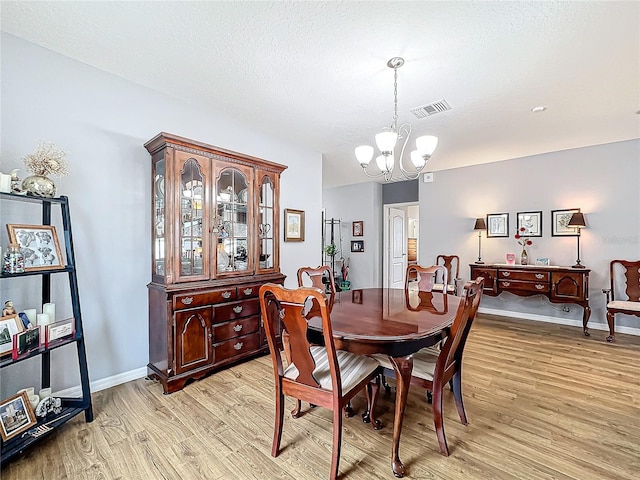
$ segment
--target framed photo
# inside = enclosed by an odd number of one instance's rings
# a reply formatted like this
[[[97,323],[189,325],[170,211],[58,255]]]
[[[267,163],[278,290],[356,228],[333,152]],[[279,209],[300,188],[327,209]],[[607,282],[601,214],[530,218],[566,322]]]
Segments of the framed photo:
[[[290,209],[285,209],[284,214],[285,220],[284,237],[284,241],[304,241],[305,225],[305,211]]]
[[[552,210],[551,214],[552,236],[579,236],[579,228],[569,227],[568,224],[574,212],[575,213],[580,212],[580,209],[567,209],[563,210]]]
[[[356,237],[363,236],[363,221],[357,221],[352,223],[353,236]]]
[[[548,266],[550,265],[549,258],[536,258],[535,263],[535,265],[542,266]]]
[[[361,304],[362,304],[363,301],[362,296],[363,293],[361,289],[357,289],[352,291],[352,303]]]
[[[37,421],[29,400],[27,392],[24,391],[0,402],[0,435],[5,442],[36,425]]]
[[[351,241],[351,252],[364,252],[364,242],[360,240],[356,241]]]
[[[72,337],[75,333],[75,318],[69,318],[57,322],[45,325],[45,347],[49,347],[52,342],[63,340]]]
[[[18,315],[9,315],[0,318],[0,356],[3,356],[12,353],[13,343],[13,336],[24,330],[23,324]]]
[[[487,237],[509,237],[509,213],[498,213],[496,214],[487,214]]]
[[[36,326],[36,327],[22,331],[16,334],[13,339],[13,358],[15,359],[24,354],[37,349],[40,347],[40,326]]]
[[[45,270],[65,268],[64,265],[56,231],[54,226],[48,225],[29,225],[7,224],[7,228],[10,242],[19,244],[21,252],[24,256],[25,271]]]
[[[536,211],[532,212],[517,212],[517,231],[520,235],[530,237],[542,237],[542,211]],[[522,233],[521,228],[526,228]]]

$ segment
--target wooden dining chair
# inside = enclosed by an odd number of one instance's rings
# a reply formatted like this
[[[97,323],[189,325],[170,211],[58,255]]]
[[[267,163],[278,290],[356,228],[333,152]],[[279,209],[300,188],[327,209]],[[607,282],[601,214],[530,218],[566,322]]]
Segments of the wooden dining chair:
[[[314,267],[302,267],[298,269],[297,274],[298,286],[312,286],[318,288],[326,293],[329,297],[329,305],[328,303],[329,312],[331,312],[334,304],[336,291],[334,275],[332,269],[327,265],[313,268]]]
[[[475,318],[482,294],[484,279],[480,277],[476,280],[465,284],[463,296],[464,300],[460,303],[453,323],[441,349],[433,348],[424,348],[413,355],[413,367],[411,381],[411,385],[421,387],[432,393],[433,399],[432,404],[435,428],[441,454],[445,456],[450,456],[444,430],[442,410],[442,392],[447,383],[451,384],[457,409],[460,417],[461,423],[465,425],[468,423],[463,403],[461,387],[462,360],[464,348],[472,323]],[[383,374],[389,376],[396,376],[393,366],[387,355],[373,355],[383,368]]]
[[[635,261],[623,260],[612,260],[610,263],[610,289],[602,289],[606,296],[606,313],[609,330],[609,336],[605,337],[608,342],[613,342],[615,338],[615,331],[614,324],[615,314],[622,314],[640,316],[640,260]]]
[[[409,292],[416,289],[419,291],[430,292],[437,288],[438,283],[441,282],[447,285],[448,277],[448,272],[444,266],[433,265],[428,267],[417,265],[408,265],[405,277],[405,293]]]
[[[442,291],[444,285],[447,285],[447,293],[451,293],[456,294],[456,281],[459,277],[460,260],[458,255],[438,255],[436,258],[436,265],[442,265],[447,270],[448,280],[440,281],[437,283],[434,289],[437,291]]]
[[[373,358],[335,349],[327,298],[323,291],[314,287],[302,287],[292,290],[276,284],[266,283],[260,289],[259,295],[262,315],[274,371],[276,406],[272,456],[277,457],[280,451],[284,413],[284,395],[333,410],[333,440],[330,479],[335,480],[338,475],[342,433],[342,409],[354,396],[364,389],[366,393],[369,418],[375,430],[381,428],[381,423],[374,418],[375,406],[379,389],[378,384],[379,364]],[[322,322],[322,332],[325,346],[311,345],[307,338],[307,314],[310,302],[318,307]],[[291,363],[284,367],[277,339],[280,328],[289,335],[289,343]],[[299,418],[299,402],[292,414],[294,418]]]

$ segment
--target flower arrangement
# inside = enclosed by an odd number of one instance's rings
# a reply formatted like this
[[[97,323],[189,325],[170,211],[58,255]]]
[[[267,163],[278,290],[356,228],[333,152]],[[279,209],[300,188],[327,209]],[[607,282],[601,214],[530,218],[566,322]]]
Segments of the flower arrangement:
[[[517,241],[517,243],[521,245],[523,249],[533,244],[529,237],[524,235],[524,232],[526,232],[526,228],[521,226],[518,232],[517,231],[514,237]]]
[[[68,153],[49,142],[41,142],[33,153],[23,157],[23,161],[28,170],[35,175],[46,176],[50,175],[63,176],[68,174],[68,168],[65,159]]]

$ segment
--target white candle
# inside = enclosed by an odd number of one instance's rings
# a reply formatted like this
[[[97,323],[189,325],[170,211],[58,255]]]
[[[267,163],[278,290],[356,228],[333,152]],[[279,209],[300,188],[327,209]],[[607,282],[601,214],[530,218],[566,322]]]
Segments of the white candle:
[[[45,313],[41,314],[37,314],[37,325],[39,326],[43,326],[48,324],[52,322],[51,321],[49,315]]]
[[[49,318],[52,323],[55,322],[55,304],[53,303],[45,303],[42,308],[43,314],[48,314]]]
[[[43,388],[40,390],[38,395],[41,400],[52,395],[52,389],[48,387],[47,388]]]
[[[36,325],[37,318],[36,309],[25,309],[24,312],[27,317],[32,324],[32,325]]]
[[[11,175],[9,174],[4,174],[0,173],[0,192],[4,192],[7,193],[11,192]]]

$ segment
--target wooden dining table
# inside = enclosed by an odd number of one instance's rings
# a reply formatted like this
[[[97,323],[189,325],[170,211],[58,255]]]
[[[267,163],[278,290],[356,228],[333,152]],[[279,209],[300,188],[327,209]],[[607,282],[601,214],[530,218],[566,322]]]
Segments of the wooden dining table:
[[[437,292],[415,292],[406,294],[404,289],[370,288],[339,292],[330,315],[336,348],[359,354],[388,354],[396,372],[396,394],[392,454],[392,470],[395,477],[404,477],[405,468],[399,457],[399,446],[404,414],[413,366],[412,354],[424,347],[432,346],[445,337],[454,320],[461,298]],[[319,332],[323,328],[320,317],[309,318],[309,332]]]

